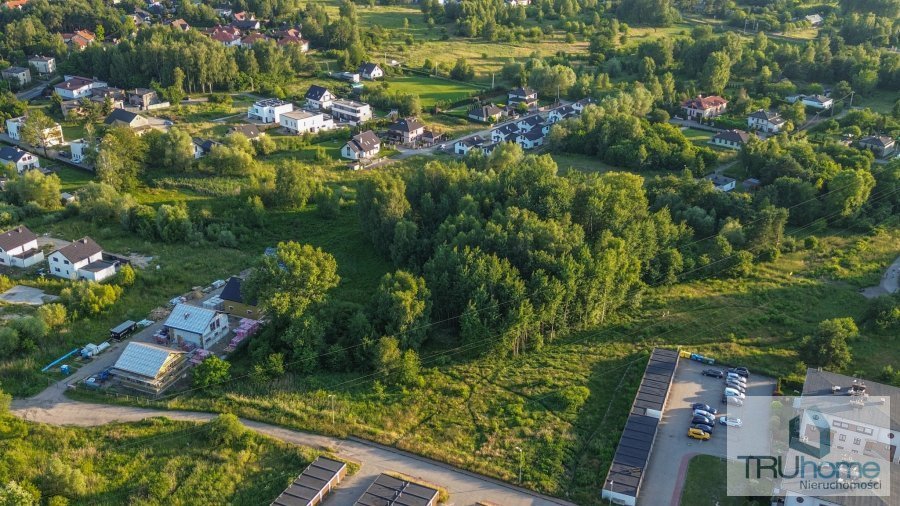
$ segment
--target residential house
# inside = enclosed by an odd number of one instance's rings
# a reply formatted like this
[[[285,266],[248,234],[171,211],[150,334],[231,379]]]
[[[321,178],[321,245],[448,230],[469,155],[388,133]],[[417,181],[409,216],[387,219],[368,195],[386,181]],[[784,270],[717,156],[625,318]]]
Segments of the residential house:
[[[466,155],[473,149],[482,147],[485,143],[484,139],[477,135],[468,137],[458,140],[454,145],[454,153],[458,155]]]
[[[43,142],[42,147],[49,147],[64,144],[63,132],[61,127],[58,123],[54,123],[54,126],[45,129],[42,133]],[[21,132],[26,119],[25,115],[21,117],[13,118],[6,120],[6,127],[7,135],[14,140],[18,141],[22,141]]]
[[[322,112],[315,112],[304,110],[297,110],[281,114],[279,124],[293,134],[314,133],[334,128],[334,122],[331,116]]]
[[[170,340],[183,348],[196,349],[194,348],[208,349],[228,333],[228,316],[223,312],[182,303],[175,306],[164,324]]]
[[[408,505],[423,506],[437,506],[440,494],[438,490],[424,485],[386,474],[380,474],[377,479],[373,482],[356,502],[354,506],[404,506]]]
[[[743,190],[750,192],[755,191],[761,188],[762,184],[760,180],[756,178],[747,178],[742,182]]]
[[[686,115],[687,119],[698,121],[704,119],[712,118],[720,115],[726,112],[728,102],[723,98],[715,95],[707,96],[700,95],[697,97],[689,99],[682,103],[682,108]]]
[[[124,108],[126,96],[126,93],[121,89],[113,87],[96,87],[91,90],[91,101],[101,105],[105,105],[108,98],[111,109],[120,108]]]
[[[749,140],[750,134],[742,130],[734,129],[721,131],[712,137],[711,142],[713,145],[730,149],[735,149],[740,150],[747,141]]]
[[[71,160],[75,163],[82,163],[87,155],[87,151],[90,145],[89,142],[84,139],[75,139],[77,140],[70,141],[69,144]]]
[[[128,103],[131,106],[137,107],[142,110],[146,110],[153,104],[157,103],[159,100],[156,91],[146,88],[137,88],[127,93]]]
[[[69,34],[70,33],[63,34],[63,40],[71,49],[80,51],[94,43],[96,36],[94,33],[88,30],[77,30],[73,33]]]
[[[26,268],[44,260],[43,252],[39,249],[37,241],[37,236],[25,226],[20,226],[0,234],[0,265],[10,266],[22,268]]]
[[[519,132],[519,129],[515,122],[511,122],[502,125],[491,130],[491,142],[498,142],[513,141]]]
[[[321,505],[328,493],[332,491],[346,475],[348,470],[347,463],[319,456],[272,502],[271,506],[316,506]]]
[[[0,163],[16,167],[17,173],[21,174],[28,170],[35,169],[40,169],[40,163],[38,157],[27,151],[25,151],[17,147],[4,146],[0,148]]]
[[[371,80],[375,80],[384,77],[384,73],[380,66],[374,63],[370,62],[364,62],[359,66],[358,72],[363,79]]]
[[[72,280],[79,279],[86,279],[92,281],[99,282],[116,274],[115,264],[104,260],[102,248],[90,237],[84,237],[51,253],[48,258],[50,273],[56,276]]]
[[[516,136],[516,143],[520,145],[524,149],[529,150],[543,145],[544,138],[544,134],[541,129],[537,128],[533,130],[521,133]]]
[[[352,137],[341,149],[341,156],[348,159],[355,160],[359,160],[372,158],[380,152],[381,142],[372,130],[368,130]]]
[[[328,110],[330,109],[335,98],[333,94],[326,88],[318,85],[311,85],[306,94],[305,97],[307,107],[318,110]]]
[[[110,370],[111,376],[117,380],[123,387],[133,389],[146,394],[157,395],[161,394],[179,379],[185,376],[190,364],[186,352],[143,342],[129,342]]]
[[[734,189],[736,185],[736,179],[719,174],[715,173],[707,175],[703,178],[712,182],[716,190],[724,192],[728,192]]]
[[[352,83],[360,83],[360,74],[356,73],[348,72],[334,72],[330,74],[333,78],[346,81]]]
[[[516,107],[520,104],[523,104],[529,108],[536,106],[538,102],[538,95],[535,90],[527,87],[519,87],[508,91],[508,102],[510,106]]]
[[[213,39],[226,46],[231,47],[240,45],[242,33],[237,27],[217,25],[206,30],[205,33]]]
[[[757,130],[769,133],[779,133],[786,123],[786,120],[777,112],[759,109],[748,116],[748,129]]]
[[[30,83],[32,79],[30,70],[28,68],[15,66],[12,66],[0,71],[0,77],[5,80],[8,81],[18,87],[24,86]]]
[[[280,123],[280,115],[293,110],[293,104],[276,98],[259,100],[248,108],[247,119],[254,119],[266,124],[271,123]]]
[[[203,139],[195,137],[191,139],[192,141],[194,152],[194,159],[199,159],[206,155],[210,153],[213,146],[221,144],[211,139]]]
[[[805,20],[810,23],[811,26],[816,27],[823,25],[824,20],[822,16],[818,14],[812,14],[804,17]]]
[[[259,139],[262,135],[266,135],[255,125],[247,124],[241,124],[233,126],[228,129],[227,134],[239,133],[247,138],[252,141]]]
[[[14,9],[20,9],[30,1],[28,0],[8,0],[2,4],[4,8],[11,10]]]
[[[276,37],[278,40],[277,42],[279,46],[292,45],[301,45],[301,52],[307,52],[309,49],[309,41],[302,38],[301,31],[297,28],[290,28],[288,29],[277,32]]]
[[[178,18],[168,23],[169,26],[179,31],[185,32],[191,29],[190,25],[182,18]]]
[[[864,149],[871,150],[878,158],[888,158],[896,150],[896,143],[894,139],[890,137],[881,135],[873,135],[864,137],[859,140],[859,146]]]
[[[543,119],[538,115],[533,115],[529,116],[525,116],[518,120],[515,124],[521,133],[527,132],[531,132],[533,130],[539,130],[543,125]]]
[[[440,142],[444,135],[440,133],[430,130],[425,130],[422,134],[419,140],[423,145],[430,146]]]
[[[144,25],[148,25],[152,24],[153,16],[150,12],[140,8],[135,8],[133,12],[130,16],[134,22],[136,26]]]
[[[131,129],[140,134],[150,128],[148,119],[136,113],[123,109],[119,108],[114,110],[104,119],[104,124],[111,126],[123,126]]]
[[[502,109],[492,104],[476,107],[469,111],[468,116],[471,119],[484,123],[493,123],[499,120],[503,113]]]
[[[258,32],[254,32],[242,38],[240,42],[240,46],[244,48],[250,48],[257,42],[263,42],[269,40],[269,37],[263,34]]]
[[[552,124],[576,116],[581,112],[571,105],[566,105],[564,106],[558,107],[550,111],[548,115],[547,121]]]
[[[239,30],[244,31],[251,31],[260,30],[261,24],[259,20],[253,19],[246,19],[242,20],[233,20],[230,25]]]
[[[388,131],[389,135],[403,143],[411,143],[416,141],[424,133],[425,127],[416,117],[408,117],[397,121],[388,127]]]
[[[56,71],[56,62],[54,57],[50,57],[37,55],[33,55],[28,60],[28,64],[35,69],[38,74],[44,76],[52,74]]]
[[[240,11],[229,15],[234,21],[243,21],[255,19],[254,15],[245,11]]]
[[[102,87],[109,87],[106,82],[86,78],[78,76],[72,76],[66,75],[63,82],[56,84],[54,87],[55,92],[64,100],[74,100],[91,96],[91,89]]]
[[[336,99],[332,102],[331,111],[331,115],[337,120],[350,123],[356,125],[369,121],[372,117],[371,105],[350,100]]]
[[[222,306],[226,313],[238,317],[259,320],[262,315],[257,306],[257,300],[246,300],[242,294],[241,289],[242,279],[237,277],[231,277],[226,283],[218,297],[224,302]]]
[[[801,100],[806,106],[821,110],[826,110],[830,109],[833,105],[833,100],[823,95],[816,94],[818,95],[809,95],[801,96]]]

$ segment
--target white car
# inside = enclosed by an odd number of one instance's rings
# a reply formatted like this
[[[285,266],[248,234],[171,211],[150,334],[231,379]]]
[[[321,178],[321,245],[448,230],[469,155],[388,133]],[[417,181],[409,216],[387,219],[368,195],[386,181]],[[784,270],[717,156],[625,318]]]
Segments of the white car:
[[[723,416],[719,418],[719,423],[731,427],[742,427],[742,420],[738,418]]]
[[[730,404],[736,406],[743,406],[744,403],[743,400],[737,397],[731,396],[724,396],[723,399],[723,403]]]
[[[746,385],[747,382],[745,378],[735,373],[731,372],[729,372],[726,377],[726,381],[734,381]]]
[[[726,387],[724,390],[724,395],[727,397],[737,397],[741,399],[743,399],[746,397],[744,393],[742,393],[735,389]]]

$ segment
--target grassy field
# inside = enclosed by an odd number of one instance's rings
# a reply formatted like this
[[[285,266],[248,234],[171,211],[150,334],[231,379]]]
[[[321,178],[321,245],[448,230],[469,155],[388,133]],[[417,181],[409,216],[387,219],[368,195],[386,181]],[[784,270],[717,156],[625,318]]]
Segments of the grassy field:
[[[429,108],[440,102],[451,102],[466,98],[482,90],[482,88],[478,86],[431,77],[415,75],[408,75],[404,76],[397,76],[386,79],[389,84],[389,89],[419,95],[422,107]]]
[[[4,464],[4,478],[37,485],[45,500],[58,495],[69,499],[68,504],[213,504],[256,505],[273,500],[318,454],[314,450],[284,443],[250,432],[230,441],[224,440],[216,425],[172,421],[167,419],[151,419],[137,423],[108,425],[95,428],[68,428],[8,421],[28,435],[20,438],[6,436],[0,445],[3,450],[0,460]]]
[[[732,497],[727,495],[726,486],[726,477],[727,473],[726,464],[721,458],[708,455],[697,455],[690,460],[680,501],[681,506],[748,506],[755,503],[744,497]]]

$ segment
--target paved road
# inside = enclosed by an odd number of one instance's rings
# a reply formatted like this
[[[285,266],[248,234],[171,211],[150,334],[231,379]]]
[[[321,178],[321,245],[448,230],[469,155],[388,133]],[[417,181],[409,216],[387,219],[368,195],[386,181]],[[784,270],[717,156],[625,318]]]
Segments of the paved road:
[[[873,298],[885,295],[896,293],[900,287],[900,255],[886,270],[878,286],[865,288],[860,292],[867,298]]]
[[[329,506],[352,506],[372,481],[383,471],[395,471],[443,486],[449,491],[452,505],[472,505],[480,501],[489,501],[506,506],[575,506],[562,500],[547,497],[498,481],[404,452],[358,440],[346,440],[291,430],[264,423],[242,419],[244,425],[256,431],[289,443],[332,451],[341,457],[362,463],[360,471],[345,481],[327,501]],[[116,422],[137,421],[152,417],[166,417],[177,420],[208,421],[216,415],[207,413],[159,410],[83,403],[65,399],[52,401],[42,400],[54,396],[38,396],[31,399],[13,401],[12,413],[26,420],[59,425],[93,426]]]
[[[688,438],[686,434],[692,414],[689,404],[701,402],[719,410],[723,414],[745,419],[739,407],[726,406],[721,403],[723,381],[701,375],[700,370],[709,367],[683,358],[679,363],[655,441],[650,460],[639,494],[638,506],[675,506],[679,504],[685,471],[690,458],[698,454],[726,456],[726,430],[739,430],[748,435],[759,428],[746,426],[738,429],[728,429],[721,425],[715,428],[713,437],[708,441],[699,441]],[[748,395],[772,395],[774,383],[771,379],[754,375],[748,385]]]

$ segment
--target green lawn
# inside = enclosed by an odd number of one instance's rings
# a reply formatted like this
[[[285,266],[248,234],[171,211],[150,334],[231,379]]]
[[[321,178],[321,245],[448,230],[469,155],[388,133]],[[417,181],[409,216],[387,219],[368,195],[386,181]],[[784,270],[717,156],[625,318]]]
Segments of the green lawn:
[[[397,76],[386,79],[390,86],[390,89],[407,93],[411,93],[419,95],[422,106],[427,109],[439,102],[451,102],[465,98],[482,91],[482,87],[437,78],[415,75],[407,75],[405,76]]]
[[[726,463],[721,458],[708,455],[697,455],[690,460],[680,501],[681,506],[746,506],[758,504],[745,497],[732,497],[727,495],[726,488],[726,478],[727,474]]]

